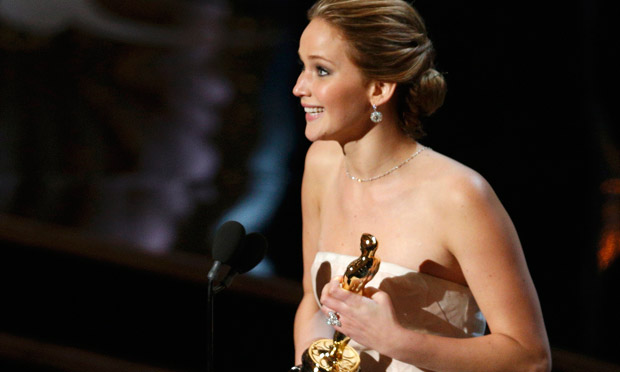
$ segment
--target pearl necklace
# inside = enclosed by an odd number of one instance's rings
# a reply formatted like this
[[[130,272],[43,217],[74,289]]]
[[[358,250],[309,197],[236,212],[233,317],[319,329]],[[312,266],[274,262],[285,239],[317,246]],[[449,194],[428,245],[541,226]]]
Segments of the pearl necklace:
[[[362,182],[368,182],[376,180],[386,176],[392,173],[409,162],[419,154],[428,148],[423,146],[409,157],[401,163],[381,174],[373,177],[367,178],[359,178],[351,175],[345,163],[345,171],[347,176],[354,181],[361,183]]]

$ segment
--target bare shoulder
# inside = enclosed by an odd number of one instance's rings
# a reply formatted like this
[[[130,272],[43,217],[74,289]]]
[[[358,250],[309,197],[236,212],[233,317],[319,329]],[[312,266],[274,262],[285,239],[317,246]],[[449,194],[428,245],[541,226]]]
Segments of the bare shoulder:
[[[441,229],[444,233],[444,244],[459,260],[464,269],[467,265],[462,261],[467,257],[475,257],[474,252],[489,256],[491,250],[497,253],[503,251],[508,255],[512,255],[521,250],[519,241],[511,219],[491,186],[482,175],[468,167],[437,153],[433,169],[435,174],[431,179],[432,193],[429,191],[439,218]]]
[[[436,152],[433,152],[428,158],[426,166],[428,169],[426,173],[428,176],[427,180],[429,189],[433,190],[433,199],[445,213],[449,213],[456,208],[478,208],[483,207],[489,203],[494,204],[498,202],[497,198],[491,186],[484,177],[474,170],[446,156]]]
[[[337,142],[327,141],[316,141],[310,147],[306,156],[302,184],[302,207],[309,211],[319,207],[322,197],[335,177],[339,165],[342,161],[342,152]]]
[[[315,178],[321,178],[335,171],[343,157],[342,150],[336,141],[315,141],[310,147],[306,155],[304,172],[306,177]]]
[[[339,157],[342,157],[342,151],[340,147],[337,142],[333,141],[317,141],[312,143],[307,153],[306,158],[306,164],[312,166],[324,166],[334,162],[334,160]]]

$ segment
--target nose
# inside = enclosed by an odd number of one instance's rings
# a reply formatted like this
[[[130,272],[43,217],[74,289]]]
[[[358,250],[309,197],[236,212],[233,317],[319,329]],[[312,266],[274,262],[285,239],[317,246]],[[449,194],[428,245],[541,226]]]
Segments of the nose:
[[[308,91],[306,79],[304,75],[305,75],[303,70],[298,77],[297,81],[294,87],[293,88],[293,94],[297,97],[307,96],[308,95]]]

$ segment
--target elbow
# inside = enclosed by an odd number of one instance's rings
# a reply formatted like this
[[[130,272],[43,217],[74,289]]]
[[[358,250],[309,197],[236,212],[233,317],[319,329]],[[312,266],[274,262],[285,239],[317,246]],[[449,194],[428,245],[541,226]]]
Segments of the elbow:
[[[542,358],[541,359],[539,367],[541,372],[551,372],[552,370],[552,358],[551,354],[549,350],[548,349],[545,353],[544,357]]]
[[[529,367],[524,370],[532,372],[551,372],[552,366],[552,360],[551,353],[549,348],[541,348],[541,350],[538,350],[532,353],[530,360]]]

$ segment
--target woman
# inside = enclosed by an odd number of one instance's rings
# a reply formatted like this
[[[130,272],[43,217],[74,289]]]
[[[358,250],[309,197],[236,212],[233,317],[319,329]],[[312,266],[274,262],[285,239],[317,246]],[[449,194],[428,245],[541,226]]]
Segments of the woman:
[[[363,371],[550,371],[550,352],[538,299],[512,222],[489,185],[478,173],[416,142],[422,134],[420,116],[432,114],[443,103],[446,87],[442,76],[433,67],[433,50],[421,18],[411,6],[400,0],[320,0],[309,11],[310,22],[300,38],[299,53],[303,67],[293,91],[306,111],[306,137],[313,142],[307,154],[302,190],[303,228],[304,294],[295,318],[296,361],[299,365],[303,351],[317,338],[331,338],[324,321],[328,312],[337,312],[339,321],[329,318],[334,328],[352,338],[351,344],[361,352]],[[340,288],[340,276],[348,263],[359,255],[359,240],[362,233],[372,233],[380,243],[377,255],[382,259],[380,270],[360,297]],[[484,337],[485,317],[491,331]]]

